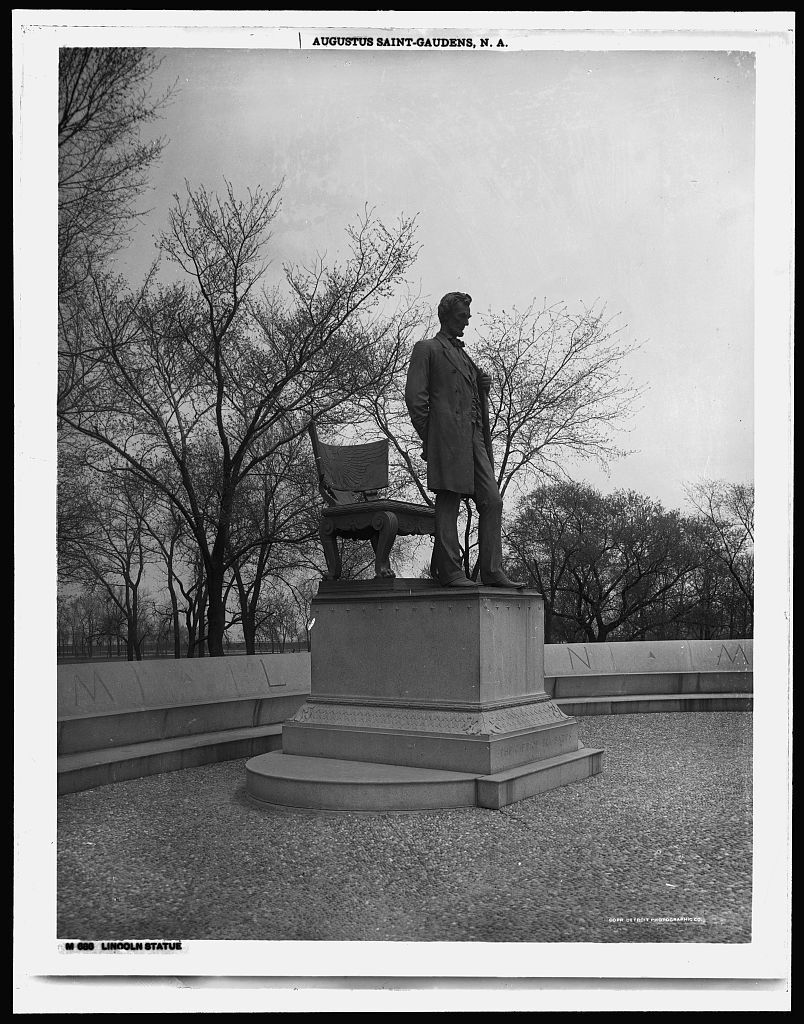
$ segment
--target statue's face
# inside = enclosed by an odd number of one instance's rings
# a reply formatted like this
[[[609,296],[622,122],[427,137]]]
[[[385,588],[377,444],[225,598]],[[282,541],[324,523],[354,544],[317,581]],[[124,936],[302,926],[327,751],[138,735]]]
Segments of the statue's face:
[[[461,337],[471,317],[470,308],[468,304],[460,302],[454,305],[446,321],[445,326],[448,331],[456,337]]]

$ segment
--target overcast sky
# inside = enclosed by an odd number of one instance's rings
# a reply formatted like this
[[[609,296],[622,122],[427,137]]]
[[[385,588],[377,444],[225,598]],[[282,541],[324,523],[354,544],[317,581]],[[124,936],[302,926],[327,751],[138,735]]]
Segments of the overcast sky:
[[[333,255],[344,243],[344,229],[367,202],[384,218],[417,213],[422,250],[411,279],[435,305],[442,294],[456,288],[473,294],[473,312],[526,307],[534,297],[576,306],[599,299],[626,326],[625,337],[644,343],[627,368],[648,391],[622,442],[636,453],[612,465],[609,479],[588,463],[569,468],[574,475],[604,488],[633,487],[676,507],[683,503],[682,483],[705,475],[739,481],[753,480],[753,195],[754,55],[739,52],[377,51],[174,49],[159,50],[163,60],[155,92],[178,80],[172,101],[156,130],[170,140],[163,157],[151,171],[150,214],[123,261],[126,272],[136,279],[153,256],[153,235],[163,227],[173,192],[184,190],[184,179],[218,189],[226,176],[239,188],[284,182],[282,212],[275,223],[272,253],[276,261],[305,259],[322,249]]]

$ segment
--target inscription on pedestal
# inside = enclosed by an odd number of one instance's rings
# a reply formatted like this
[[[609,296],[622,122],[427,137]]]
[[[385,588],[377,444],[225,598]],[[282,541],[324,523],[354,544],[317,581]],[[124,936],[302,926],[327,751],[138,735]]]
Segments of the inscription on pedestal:
[[[461,712],[431,708],[406,708],[328,703],[319,703],[309,699],[287,723],[352,729],[409,731],[413,732],[472,735],[500,735],[568,721],[568,717],[548,698],[536,703],[515,707],[483,711]]]

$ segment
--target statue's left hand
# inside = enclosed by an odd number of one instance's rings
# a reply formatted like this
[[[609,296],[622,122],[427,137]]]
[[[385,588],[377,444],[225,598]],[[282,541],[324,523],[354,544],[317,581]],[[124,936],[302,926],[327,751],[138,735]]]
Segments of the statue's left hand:
[[[479,370],[478,373],[477,378],[480,389],[487,393],[490,391],[492,384],[492,379],[490,375],[483,370]]]

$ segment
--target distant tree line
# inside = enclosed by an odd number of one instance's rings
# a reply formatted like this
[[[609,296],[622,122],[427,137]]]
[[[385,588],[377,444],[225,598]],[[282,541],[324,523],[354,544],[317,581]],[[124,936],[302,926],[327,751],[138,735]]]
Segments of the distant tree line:
[[[691,511],[685,515],[631,490],[604,495],[591,486],[568,481],[536,488],[523,499],[509,517],[506,532],[507,568],[545,596],[545,642],[596,642],[625,640],[750,638],[753,634],[753,487],[706,480],[688,489]],[[109,558],[113,545],[86,553],[84,586],[79,592],[58,597],[57,638],[59,654],[85,657],[202,656],[206,653],[206,626],[197,578],[193,584],[178,569],[177,545],[156,536],[144,519],[135,521],[127,544],[122,523],[118,523],[118,561]],[[301,571],[295,584],[278,584],[274,569],[259,601],[251,606],[253,620],[235,649],[250,653],[307,648],[309,601],[322,568],[313,538],[307,572]],[[161,588],[155,596],[141,584],[145,550],[155,560],[162,554]],[[230,652],[245,602],[242,597],[233,603],[224,641],[225,654]],[[367,571],[369,559],[350,546],[344,553],[350,576]],[[132,572],[131,551],[136,552],[136,572]],[[235,586],[239,570],[232,568]]]
[[[415,220],[402,216],[389,227],[366,208],[345,231],[345,256],[282,266],[282,285],[266,286],[272,227],[281,210],[282,184],[238,194],[228,181],[221,193],[189,185],[174,201],[158,241],[158,257],[141,283],[133,284],[114,274],[114,259],[137,222],[148,169],[165,142],[140,142],[140,128],[159,114],[166,97],[150,100],[146,84],[158,63],[147,50],[64,49],[60,58],[59,133],[59,288],[58,507],[59,632],[85,644],[139,660],[148,644],[176,657],[226,654],[228,641],[240,635],[249,654],[262,642],[306,636],[311,595],[325,567],[318,541],[318,480],[306,431],[311,420],[328,440],[389,439],[393,495],[431,503],[420,444],[408,420],[402,394],[410,348],[434,326],[406,283],[418,251]],[[490,411],[499,486],[513,515],[507,537],[511,567],[544,593],[553,638],[620,639],[674,632],[750,636],[752,531],[741,543],[726,514],[747,514],[748,492],[695,490],[695,512],[685,519],[636,494],[604,496],[564,479],[567,458],[606,462],[623,453],[613,439],[640,394],[622,367],[633,346],[600,304],[576,311],[547,302],[481,316],[474,356],[493,376]],[[370,570],[372,555],[367,545],[344,545],[344,575],[358,578]],[[476,577],[476,522],[468,501],[462,526],[465,572]],[[397,562],[410,556],[417,540],[396,544]]]
[[[589,485],[567,482],[538,487],[524,499],[506,530],[508,570],[544,594],[546,642],[669,639],[711,639],[753,636],[753,486],[703,480],[687,490],[692,513],[685,515],[634,491],[618,491],[606,496]]]
[[[205,652],[205,635],[191,636],[183,624],[176,634],[166,604],[146,594],[142,600],[136,635],[132,635],[125,617],[108,591],[92,590],[70,595],[62,594],[58,596],[56,627],[57,657],[61,660],[123,659],[140,660],[150,657],[202,657]],[[294,604],[285,597],[280,597],[271,607],[269,618],[262,622],[251,645],[247,646],[244,640],[225,638],[225,654],[268,653],[282,653],[310,649],[310,639],[304,616]]]

